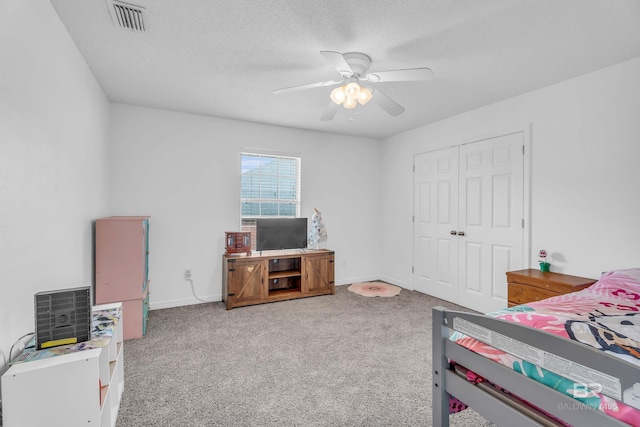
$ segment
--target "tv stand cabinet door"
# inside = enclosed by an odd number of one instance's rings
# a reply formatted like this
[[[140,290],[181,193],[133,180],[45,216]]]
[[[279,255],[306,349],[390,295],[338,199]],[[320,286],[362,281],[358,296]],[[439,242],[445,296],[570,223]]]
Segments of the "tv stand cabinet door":
[[[308,294],[335,294],[334,275],[334,256],[332,252],[326,254],[314,255],[305,257],[303,262],[304,266],[303,277],[302,292]]]
[[[263,302],[266,297],[266,273],[267,263],[263,260],[241,259],[228,259],[227,266],[228,271],[227,282],[226,308],[229,309],[236,307],[255,304]]]

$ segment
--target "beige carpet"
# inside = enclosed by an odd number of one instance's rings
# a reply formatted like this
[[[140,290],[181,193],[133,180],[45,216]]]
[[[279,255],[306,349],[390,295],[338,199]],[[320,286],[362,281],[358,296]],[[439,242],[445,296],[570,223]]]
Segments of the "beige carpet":
[[[400,287],[386,283],[377,281],[375,282],[361,282],[350,285],[347,289],[352,292],[367,297],[374,297],[378,296],[383,297],[391,297],[396,296],[400,293],[401,289]]]
[[[226,310],[223,302],[210,303],[156,310],[149,312],[148,333],[144,338],[124,341],[125,384],[116,427],[258,427],[429,427],[432,419],[431,313],[435,304],[457,309],[453,304],[404,288],[395,298],[366,298],[348,291],[346,286],[336,286],[336,294],[313,297]],[[492,424],[474,411],[468,409],[451,416],[451,427],[484,427]]]

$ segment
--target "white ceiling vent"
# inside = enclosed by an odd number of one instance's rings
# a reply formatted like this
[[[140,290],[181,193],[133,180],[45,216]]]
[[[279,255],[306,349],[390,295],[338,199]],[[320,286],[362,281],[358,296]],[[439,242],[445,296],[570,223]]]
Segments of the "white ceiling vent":
[[[145,31],[144,13],[144,8],[142,7],[114,0],[106,0],[113,22],[116,26],[134,31],[141,32]]]

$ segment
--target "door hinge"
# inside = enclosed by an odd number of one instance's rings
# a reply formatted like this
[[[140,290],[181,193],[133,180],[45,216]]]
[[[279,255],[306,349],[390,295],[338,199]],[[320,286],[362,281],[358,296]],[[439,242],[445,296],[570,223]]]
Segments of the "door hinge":
[[[232,293],[228,294],[229,297],[231,297],[235,296],[235,293]]]
[[[414,273],[414,266],[412,266],[412,273]]]
[[[521,223],[522,228],[525,228],[525,220],[523,219],[522,218]]]
[[[524,156],[525,152],[525,147],[523,144],[522,149],[522,153]]]
[[[415,164],[413,164],[412,167],[412,171],[415,172]]]

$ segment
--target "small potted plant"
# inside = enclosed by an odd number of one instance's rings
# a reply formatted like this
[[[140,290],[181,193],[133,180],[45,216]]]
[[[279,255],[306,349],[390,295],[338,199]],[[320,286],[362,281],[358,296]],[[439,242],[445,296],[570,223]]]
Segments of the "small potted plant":
[[[545,249],[541,249],[539,252],[539,259],[540,271],[545,272],[549,272],[550,270],[550,263],[546,261],[546,259],[548,255],[547,251]]]

